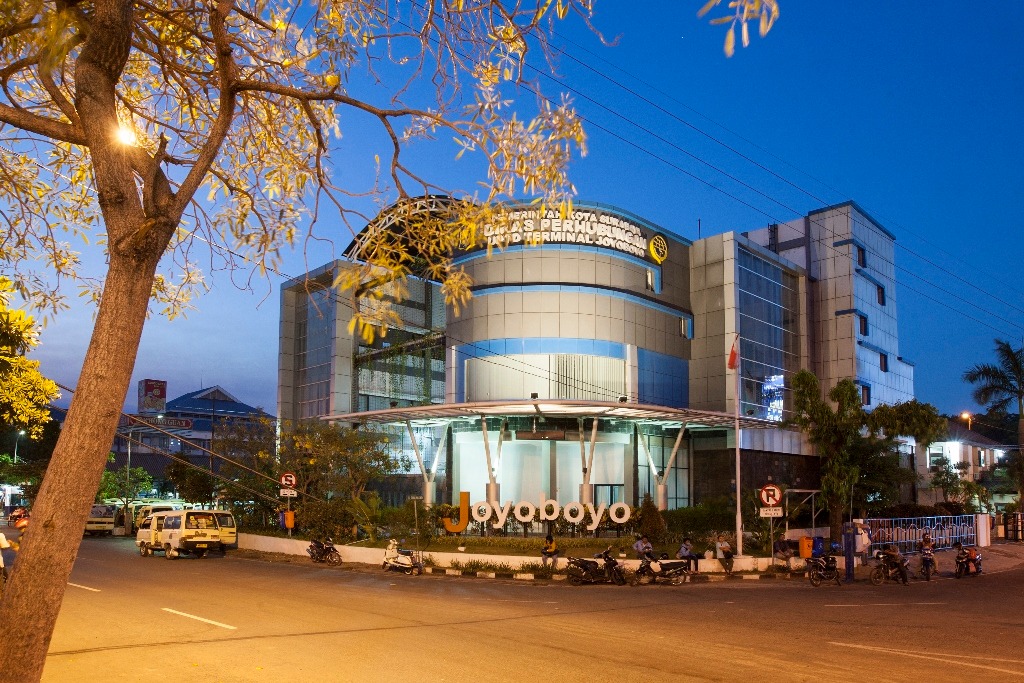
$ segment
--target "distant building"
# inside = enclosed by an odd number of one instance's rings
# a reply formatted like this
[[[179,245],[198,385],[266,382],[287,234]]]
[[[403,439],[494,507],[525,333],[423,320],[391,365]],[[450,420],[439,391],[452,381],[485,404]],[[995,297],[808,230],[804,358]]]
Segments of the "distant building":
[[[274,417],[261,409],[242,402],[219,385],[187,393],[166,402],[165,412],[155,415],[139,415],[122,418],[112,449],[115,456],[114,462],[107,465],[108,469],[123,468],[129,459],[129,438],[133,439],[130,449],[131,467],[144,467],[153,478],[158,489],[164,485],[166,467],[173,461],[160,451],[181,456],[205,468],[219,469],[219,463],[202,449],[209,449],[217,428],[233,421]],[[171,433],[171,436],[145,425],[150,424]]]
[[[959,470],[962,479],[978,483],[997,466],[1002,464],[1007,454],[1007,450],[1005,446],[969,429],[957,420],[948,420],[948,432],[945,440],[932,443],[927,446],[925,461],[918,463],[917,471],[920,479],[923,483],[918,490],[918,503],[926,505],[932,505],[943,500],[941,489],[931,487],[931,477],[939,466],[942,458],[946,458],[955,469]],[[993,495],[993,504],[999,509],[1009,503],[1016,494],[1016,490],[1009,496]]]
[[[899,355],[893,236],[852,202],[822,209],[795,221],[745,233],[729,232],[691,241],[625,210],[579,201],[567,217],[528,205],[511,205],[504,248],[489,250],[487,242],[453,259],[473,279],[473,297],[457,317],[445,307],[438,284],[411,279],[407,298],[397,307],[403,324],[369,345],[347,332],[352,306],[331,287],[348,262],[333,262],[282,285],[278,417],[289,420],[317,418],[385,426],[416,466],[426,499],[449,502],[462,490],[477,500],[584,500],[636,503],[648,492],[667,507],[682,507],[735,492],[733,414],[740,401],[743,488],[749,491],[771,481],[798,488],[816,488],[819,462],[801,434],[776,428],[792,408],[791,377],[803,367],[816,372],[825,391],[842,378],[855,380],[867,407],[913,399],[913,367]],[[727,363],[737,333],[740,381]],[[444,212],[444,197],[422,202],[421,211]],[[496,241],[495,227],[481,226],[486,240]],[[384,212],[378,220],[401,221]]]

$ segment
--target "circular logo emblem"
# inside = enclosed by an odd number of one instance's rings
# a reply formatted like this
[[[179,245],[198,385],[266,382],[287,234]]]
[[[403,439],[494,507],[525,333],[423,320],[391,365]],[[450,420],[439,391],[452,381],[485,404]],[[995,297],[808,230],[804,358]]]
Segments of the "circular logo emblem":
[[[668,245],[666,239],[661,235],[654,235],[649,242],[649,252],[653,260],[659,265],[667,259],[668,253]]]

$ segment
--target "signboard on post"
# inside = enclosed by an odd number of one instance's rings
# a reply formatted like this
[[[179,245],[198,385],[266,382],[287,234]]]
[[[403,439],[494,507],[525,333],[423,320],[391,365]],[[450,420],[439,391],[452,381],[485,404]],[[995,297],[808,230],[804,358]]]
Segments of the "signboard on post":
[[[290,488],[281,488],[279,493],[280,497],[292,498],[298,496],[297,490]]]
[[[783,507],[760,507],[760,517],[765,518],[781,518],[783,515]]]
[[[783,495],[781,488],[773,484],[769,484],[762,487],[759,491],[759,498],[762,504],[766,507],[778,507],[782,501]]]

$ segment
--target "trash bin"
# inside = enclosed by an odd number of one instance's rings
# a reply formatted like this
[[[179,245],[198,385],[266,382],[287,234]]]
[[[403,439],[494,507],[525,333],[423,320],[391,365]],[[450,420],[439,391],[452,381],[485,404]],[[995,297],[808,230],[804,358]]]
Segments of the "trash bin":
[[[813,555],[813,538],[808,536],[800,537],[799,546],[799,556],[804,559],[810,559]]]
[[[813,538],[812,551],[812,556],[816,557],[820,557],[824,555],[826,546],[824,537],[818,536]]]
[[[284,525],[286,529],[293,529],[295,526],[295,511],[287,511],[283,513]]]

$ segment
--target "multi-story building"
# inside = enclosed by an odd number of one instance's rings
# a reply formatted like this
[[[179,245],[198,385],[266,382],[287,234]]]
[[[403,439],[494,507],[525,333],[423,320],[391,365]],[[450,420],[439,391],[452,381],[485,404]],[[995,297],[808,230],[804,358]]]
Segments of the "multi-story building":
[[[473,280],[473,297],[457,317],[444,308],[437,284],[413,280],[401,305],[402,326],[369,345],[346,331],[352,305],[331,288],[348,262],[331,263],[283,286],[278,411],[282,419],[326,418],[343,422],[389,424],[418,465],[429,498],[436,482],[445,501],[457,491],[469,491],[476,499],[537,500],[541,494],[558,500],[637,501],[647,492],[673,508],[732,493],[735,489],[736,403],[739,399],[741,484],[746,489],[774,481],[805,489],[817,484],[817,460],[799,433],[776,428],[791,407],[791,377],[803,367],[815,371],[826,389],[845,376],[859,383],[867,406],[913,398],[913,368],[898,356],[893,237],[852,203],[820,210],[794,222],[745,233],[728,232],[692,242],[627,211],[581,201],[567,217],[530,206],[508,206],[508,225],[483,227],[484,243],[454,258]],[[738,336],[738,369],[727,368],[727,359]]]
[[[956,420],[948,420],[948,433],[944,440],[928,444],[924,458],[918,463],[917,470],[919,480],[923,485],[918,487],[917,503],[930,505],[944,500],[942,489],[930,485],[932,477],[937,468],[944,466],[943,459],[958,473],[961,479],[977,483],[998,466],[1003,465],[1007,450],[1005,445],[1000,444],[985,436],[971,430]],[[995,494],[992,501],[999,510],[1009,502],[1012,496],[1007,497]]]

